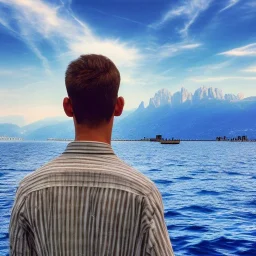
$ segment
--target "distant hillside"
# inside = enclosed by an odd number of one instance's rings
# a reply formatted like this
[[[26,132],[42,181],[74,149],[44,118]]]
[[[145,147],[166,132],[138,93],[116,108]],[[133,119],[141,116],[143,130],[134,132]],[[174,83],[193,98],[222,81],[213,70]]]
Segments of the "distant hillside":
[[[135,111],[125,111],[124,115],[115,119],[113,134],[113,139],[140,139],[146,137],[153,137],[157,134],[162,134],[165,138],[196,139],[214,139],[218,136],[225,136],[232,137],[240,135],[246,135],[251,139],[256,139],[256,97],[249,97],[244,99],[242,94],[223,94],[221,90],[214,88],[201,87],[193,93],[189,92],[184,88],[173,94],[166,89],[159,90],[150,100],[146,108],[143,101]],[[21,137],[34,140],[45,140],[49,138],[59,138],[74,139],[74,129],[72,120],[57,117],[44,119],[23,127],[11,124],[0,124],[0,136]]]
[[[38,130],[36,129],[41,129],[41,128],[49,126],[54,125],[56,124],[67,120],[67,117],[63,116],[64,117],[55,117],[47,118],[34,122],[22,127],[23,130],[25,134],[30,134],[32,132]]]
[[[0,119],[0,124],[6,123],[10,124],[14,124],[19,126],[23,126],[25,124],[25,120],[23,116],[17,115],[10,115],[8,116],[1,116]]]
[[[4,123],[0,124],[0,138],[1,136],[8,137],[21,137],[22,132],[20,131],[22,131],[20,127],[14,124]]]
[[[42,127],[34,130],[25,134],[24,138],[26,139],[33,140],[46,140],[49,138],[56,138],[60,139],[61,138],[70,139],[74,139],[74,130],[73,121],[71,120],[67,121],[64,121]]]
[[[184,88],[172,95],[167,89],[163,89],[157,92],[154,97],[149,100],[149,104],[147,108],[144,107],[143,101],[136,111],[116,125],[114,129],[114,133],[117,138],[134,138],[139,139],[145,137],[153,137],[157,134],[161,134],[166,137],[170,138],[174,137],[184,139],[213,139],[218,136],[227,136],[248,135],[249,138],[256,138],[256,98],[252,97],[244,99],[242,94],[237,95],[231,94],[227,94],[223,95],[222,91],[216,88],[211,88],[201,87],[193,94],[189,92]]]

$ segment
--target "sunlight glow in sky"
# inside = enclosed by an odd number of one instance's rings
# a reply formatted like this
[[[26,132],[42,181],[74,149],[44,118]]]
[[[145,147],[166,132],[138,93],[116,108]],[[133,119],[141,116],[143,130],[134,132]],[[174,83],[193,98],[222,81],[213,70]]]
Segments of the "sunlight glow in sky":
[[[64,72],[69,62],[82,54],[91,53],[99,53],[107,56],[113,60],[120,70],[122,79],[120,95],[124,96],[126,100],[126,109],[136,108],[143,99],[146,103],[158,89],[167,88],[173,93],[183,86],[192,92],[200,86],[216,87],[222,89],[224,93],[236,93],[243,92],[246,97],[256,95],[256,21],[256,5],[255,0],[139,0],[111,0],[107,1],[101,0],[88,1],[78,0],[0,0],[0,77],[1,81],[0,86],[1,103],[0,116],[21,115],[29,122],[48,117],[64,115],[62,108],[62,99],[66,94],[64,82]]]

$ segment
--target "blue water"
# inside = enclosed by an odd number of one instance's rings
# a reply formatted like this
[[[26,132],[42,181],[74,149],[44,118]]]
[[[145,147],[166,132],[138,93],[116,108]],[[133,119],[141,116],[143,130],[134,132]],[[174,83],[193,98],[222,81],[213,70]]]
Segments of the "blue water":
[[[165,208],[165,219],[174,249],[176,255],[256,255],[256,143],[205,142],[183,142],[179,145],[162,145],[157,143],[143,142],[113,142],[113,147],[117,155],[153,180],[162,194]],[[18,183],[24,176],[61,153],[66,148],[67,142],[0,142],[0,255],[8,255],[8,228],[11,208]]]

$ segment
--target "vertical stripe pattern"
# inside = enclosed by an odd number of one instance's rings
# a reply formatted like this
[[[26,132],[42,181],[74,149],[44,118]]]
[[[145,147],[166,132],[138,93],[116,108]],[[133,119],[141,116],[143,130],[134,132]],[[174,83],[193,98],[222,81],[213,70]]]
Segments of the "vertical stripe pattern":
[[[154,255],[165,256],[174,255],[164,219],[162,198],[154,183],[143,175],[120,160],[114,153],[110,145],[98,142],[71,142],[63,154],[40,168],[23,179],[18,189],[11,216],[10,227],[10,255],[68,255],[105,256],[109,255],[124,256]]]

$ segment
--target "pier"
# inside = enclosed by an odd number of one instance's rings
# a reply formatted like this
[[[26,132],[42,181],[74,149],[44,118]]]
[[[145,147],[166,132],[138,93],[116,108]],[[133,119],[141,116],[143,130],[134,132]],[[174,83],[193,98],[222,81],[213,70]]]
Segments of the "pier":
[[[218,137],[215,139],[174,139],[176,138],[168,139],[164,139],[163,140],[162,135],[156,135],[156,137],[154,138],[147,138],[145,137],[141,139],[112,139],[112,141],[121,142],[152,142],[171,141],[176,141],[193,142],[217,142],[215,141],[222,142],[256,142],[256,139],[248,139],[247,136],[238,136],[237,138],[233,138],[229,139],[226,137]],[[54,138],[48,138],[47,141],[65,141],[69,142],[74,141],[74,139],[70,139]]]
[[[0,136],[0,141],[23,141],[23,139],[22,138],[14,137],[8,137],[2,136],[1,138]]]

